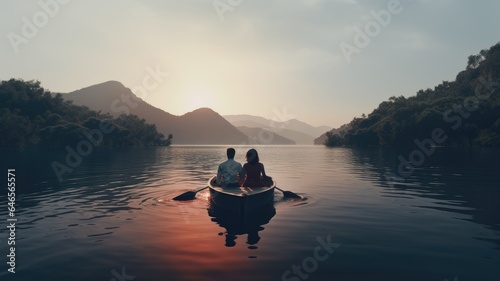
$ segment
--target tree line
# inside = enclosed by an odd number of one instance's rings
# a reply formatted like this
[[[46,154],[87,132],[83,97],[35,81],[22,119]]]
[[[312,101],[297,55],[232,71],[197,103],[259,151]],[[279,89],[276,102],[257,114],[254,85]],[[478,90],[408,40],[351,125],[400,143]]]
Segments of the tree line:
[[[434,129],[439,128],[445,132],[446,140],[440,145],[449,146],[485,146],[500,147],[500,42],[489,49],[483,50],[478,54],[469,56],[466,69],[457,75],[455,81],[444,81],[433,89],[421,90],[411,97],[394,96],[383,102],[370,114],[355,118],[349,123],[336,130],[327,132],[326,146],[383,146],[392,147],[413,145],[416,140],[429,138]]]
[[[158,132],[154,124],[148,124],[143,120],[134,115],[122,115],[116,118],[109,114],[105,114],[91,110],[87,107],[74,105],[71,101],[64,101],[61,94],[55,94],[43,88],[38,81],[25,81],[17,79],[11,79],[7,81],[0,81],[0,146],[15,147],[40,146],[47,147],[59,147],[76,144],[81,141],[86,139],[86,135],[101,128],[104,124],[109,129],[98,146],[167,146],[171,144],[172,134],[167,137]]]

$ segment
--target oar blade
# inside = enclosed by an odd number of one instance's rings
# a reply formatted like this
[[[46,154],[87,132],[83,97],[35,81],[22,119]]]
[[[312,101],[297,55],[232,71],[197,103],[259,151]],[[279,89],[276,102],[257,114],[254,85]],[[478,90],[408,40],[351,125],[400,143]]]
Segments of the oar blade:
[[[282,192],[284,197],[284,198],[301,199],[302,199],[302,197],[290,191],[286,191],[276,186],[275,187],[275,188]]]
[[[206,186],[202,188],[194,191],[189,191],[182,194],[173,198],[173,200],[180,201],[184,201],[193,200],[196,198],[196,194],[201,191],[209,187],[207,186]]]
[[[283,191],[283,194],[285,198],[302,199],[300,198],[303,198],[298,195],[290,191]]]
[[[189,192],[186,192],[173,198],[173,200],[180,201],[186,201],[195,199],[197,192],[191,191],[187,191]]]

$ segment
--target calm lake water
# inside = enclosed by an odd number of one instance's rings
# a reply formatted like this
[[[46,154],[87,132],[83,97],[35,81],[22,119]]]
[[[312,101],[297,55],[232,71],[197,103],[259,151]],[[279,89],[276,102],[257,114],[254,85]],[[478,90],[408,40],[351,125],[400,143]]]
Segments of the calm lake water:
[[[326,148],[321,146],[286,146],[256,147],[267,170],[282,189],[293,191],[303,196],[304,200],[286,201],[280,192],[276,191],[274,205],[260,217],[244,225],[210,209],[207,190],[200,192],[196,200],[185,202],[172,201],[171,198],[185,191],[203,187],[225,157],[225,146],[175,146],[162,148],[96,149],[59,183],[50,165],[53,160],[65,163],[65,149],[50,151],[1,149],[1,181],[6,185],[7,168],[16,168],[17,189],[16,274],[7,273],[6,187],[1,189],[0,202],[0,280],[268,280],[420,280],[436,281],[451,280],[500,280],[500,150],[439,149],[407,178],[398,177],[398,152],[393,150],[369,149]],[[243,162],[247,146],[236,146],[236,160]]]

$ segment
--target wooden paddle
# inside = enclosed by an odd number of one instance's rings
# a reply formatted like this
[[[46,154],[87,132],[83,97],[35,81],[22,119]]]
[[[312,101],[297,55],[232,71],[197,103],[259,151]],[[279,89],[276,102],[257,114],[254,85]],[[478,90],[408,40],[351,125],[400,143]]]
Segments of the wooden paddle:
[[[283,190],[276,186],[275,188],[282,192],[285,198],[289,198],[300,199],[303,198],[298,195],[290,191],[287,191]]]
[[[207,186],[200,189],[193,191],[189,191],[177,196],[173,198],[173,200],[182,201],[192,200],[195,199],[196,194],[201,191],[209,187]]]

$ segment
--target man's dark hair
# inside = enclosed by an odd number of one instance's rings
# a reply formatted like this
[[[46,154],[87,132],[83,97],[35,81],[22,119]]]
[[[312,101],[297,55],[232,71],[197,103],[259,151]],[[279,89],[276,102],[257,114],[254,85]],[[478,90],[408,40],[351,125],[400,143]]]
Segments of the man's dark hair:
[[[235,153],[235,149],[233,148],[228,148],[227,151],[227,155],[228,159],[234,159]]]

